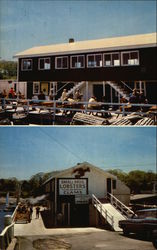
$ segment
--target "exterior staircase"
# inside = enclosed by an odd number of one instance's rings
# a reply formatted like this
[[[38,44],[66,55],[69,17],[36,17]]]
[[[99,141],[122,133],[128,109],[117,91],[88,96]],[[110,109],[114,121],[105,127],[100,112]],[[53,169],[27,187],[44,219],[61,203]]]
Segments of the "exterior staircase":
[[[115,197],[113,195],[109,194],[108,194],[111,199],[110,200],[108,203],[101,203],[99,199],[98,200],[94,194],[92,196],[92,202],[94,206],[97,210],[102,216],[109,224],[113,229],[115,231],[122,231],[118,224],[120,220],[126,220],[130,215],[135,213],[127,207]]]
[[[129,97],[130,93],[132,90],[125,82],[121,81],[121,84],[115,82],[107,81],[106,83],[108,84],[116,91],[121,95],[119,96],[122,96],[127,100],[129,101]]]
[[[67,93],[67,97],[71,94],[75,92],[76,90],[81,88],[85,83],[85,81],[82,81],[80,82],[70,89]],[[61,101],[61,97],[57,100],[60,101]]]

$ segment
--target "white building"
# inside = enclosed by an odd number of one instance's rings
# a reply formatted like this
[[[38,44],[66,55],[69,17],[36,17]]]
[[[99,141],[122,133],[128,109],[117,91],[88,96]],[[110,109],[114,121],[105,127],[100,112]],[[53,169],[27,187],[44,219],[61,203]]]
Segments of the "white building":
[[[110,224],[115,231],[118,224],[117,218],[113,218],[116,213],[119,219],[125,219],[127,213],[130,212],[126,206],[129,204],[130,198],[130,189],[115,176],[91,164],[85,162],[83,163],[79,163],[75,166],[62,171],[48,179],[44,184],[45,186],[45,190],[48,195],[48,206],[51,212],[53,220],[55,225],[58,224],[56,215],[61,214],[62,216],[62,221],[63,225],[76,226],[84,225],[84,226],[100,224],[103,221]],[[118,212],[124,210],[128,210],[126,214]],[[101,219],[99,222],[98,218],[98,214]],[[110,223],[109,222],[109,216],[111,220]]]

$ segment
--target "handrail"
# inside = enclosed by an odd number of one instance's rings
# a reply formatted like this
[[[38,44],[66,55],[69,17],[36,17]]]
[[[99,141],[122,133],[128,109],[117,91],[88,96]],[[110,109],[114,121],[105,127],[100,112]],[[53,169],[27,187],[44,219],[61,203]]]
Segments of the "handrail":
[[[4,250],[8,247],[12,240],[14,236],[14,224],[16,223],[13,223],[9,225],[10,226],[5,227],[3,231],[1,232],[0,237],[0,249],[3,250]]]
[[[78,88],[82,85],[83,85],[84,81],[82,81],[80,82],[74,86],[70,89],[69,89],[67,93],[67,98],[73,91],[74,93],[74,90]],[[64,87],[61,87],[57,92],[58,94],[59,90],[60,90]],[[67,83],[63,86],[67,86],[65,85],[69,83]],[[60,96],[59,101],[61,98]]]
[[[98,205],[100,207],[100,211],[99,211],[104,218],[103,211],[105,215],[105,219],[108,220],[106,221],[110,223],[112,227],[114,226],[114,222],[113,215],[108,212],[102,205],[102,203],[98,200],[94,194],[92,194],[92,202],[94,206],[95,204],[97,209]]]
[[[111,203],[114,207],[119,209],[122,213],[124,215],[128,217],[129,215],[130,214],[135,215],[135,213],[129,208],[119,200],[113,195],[111,193],[107,193],[107,197],[109,197]]]
[[[132,91],[134,90],[123,81],[121,81],[123,84],[124,85],[129,89]]]
[[[65,84],[60,88],[56,91],[56,94],[61,90],[67,85],[69,84],[69,82]]]
[[[98,102],[92,103],[92,104],[96,104],[97,107],[101,107],[101,105],[104,105],[109,107],[113,106],[118,108],[117,109],[113,111],[111,110],[101,108],[99,109],[94,107],[89,109],[88,104],[92,105],[88,102],[75,102],[74,104],[78,105],[82,105],[82,107],[76,107],[78,106],[72,107],[68,101],[64,101],[64,103],[63,102],[58,100],[54,100],[50,101],[52,105],[49,107],[43,106],[41,103],[47,102],[47,100],[39,100],[25,99],[26,104],[23,104],[24,112],[26,112],[28,116],[29,112],[29,107],[43,109],[44,109],[55,112],[54,113],[54,118],[57,111],[69,111],[86,112],[84,113],[91,112],[102,113],[102,114],[110,112],[112,112],[116,114],[122,114],[124,117],[126,114],[130,114],[132,113],[131,111],[127,111],[125,110],[125,106],[129,104],[125,103],[116,103]],[[131,104],[132,107],[136,107],[149,108],[153,106],[156,106],[156,104]],[[5,105],[6,101],[10,101],[15,102],[19,103],[17,102],[21,100],[11,99],[4,99],[3,97],[4,103],[4,107],[2,110],[6,111],[7,110],[7,106]],[[148,114],[142,110],[140,110],[136,112],[136,115],[140,115],[143,114],[148,116],[150,114]],[[69,107],[64,106],[64,104],[68,104],[69,104],[69,106]],[[121,110],[119,110],[119,107],[121,107]],[[7,105],[11,105],[13,104],[9,104]],[[34,101],[34,105],[33,103]]]

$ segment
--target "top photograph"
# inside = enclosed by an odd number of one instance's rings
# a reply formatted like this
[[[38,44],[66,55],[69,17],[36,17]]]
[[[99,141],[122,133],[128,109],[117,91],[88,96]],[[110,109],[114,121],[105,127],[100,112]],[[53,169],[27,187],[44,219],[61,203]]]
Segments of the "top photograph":
[[[127,4],[123,1],[84,1],[68,1],[66,6],[64,1],[50,1],[42,10],[43,1],[34,1],[27,3],[27,1],[1,1],[0,5],[4,8],[4,13],[1,13],[2,25],[0,54],[0,126],[8,125],[13,126],[19,125],[32,126],[54,125],[75,126],[79,125],[84,126],[157,126],[157,100],[156,96],[157,90],[157,50],[156,15],[153,5],[154,1],[127,1]],[[6,34],[3,26],[13,31]],[[149,3],[150,12],[145,6]],[[49,16],[52,9],[54,16]],[[12,39],[12,44],[7,40]],[[96,13],[92,19],[92,13]],[[110,18],[116,13],[116,17]],[[58,16],[59,10],[62,15]],[[8,15],[8,20],[4,14]],[[38,13],[38,17],[34,14]]]

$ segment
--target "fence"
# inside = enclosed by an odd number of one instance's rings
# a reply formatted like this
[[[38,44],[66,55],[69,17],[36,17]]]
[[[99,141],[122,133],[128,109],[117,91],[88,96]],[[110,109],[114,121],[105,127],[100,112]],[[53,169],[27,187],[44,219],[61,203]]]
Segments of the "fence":
[[[129,105],[125,103],[113,103],[95,102],[91,103],[87,102],[76,102],[76,101],[71,103],[68,101],[60,102],[62,101],[33,100],[29,99],[25,100],[19,99],[6,99],[2,98],[4,99],[0,99],[2,110],[6,111],[10,108],[15,109],[16,113],[24,111],[23,112],[28,115],[31,109],[32,110],[39,110],[39,114],[41,110],[46,110],[52,113],[52,118],[54,123],[55,122],[55,118],[57,113],[62,112],[63,116],[69,112],[73,114],[77,112],[87,113],[85,114],[91,113],[100,114],[104,118],[105,114],[112,113],[119,115],[125,116],[132,113],[132,112],[136,112],[136,115],[144,115],[149,116],[150,114],[152,115],[154,120],[156,120],[157,112],[157,106],[154,104],[129,104]],[[23,111],[18,111],[18,107],[22,107]],[[153,106],[153,110],[151,110],[152,108]]]

